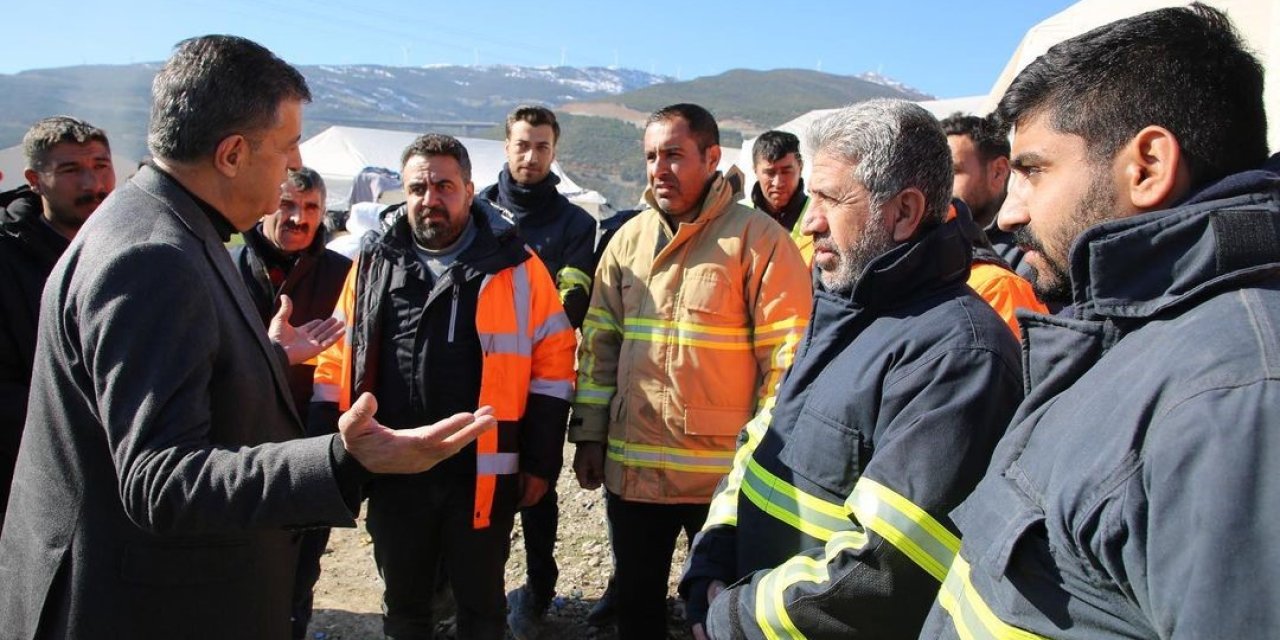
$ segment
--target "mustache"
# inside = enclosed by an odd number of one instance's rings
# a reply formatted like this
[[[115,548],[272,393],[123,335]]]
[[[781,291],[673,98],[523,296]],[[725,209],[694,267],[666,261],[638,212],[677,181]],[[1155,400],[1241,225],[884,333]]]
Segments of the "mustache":
[[[1033,235],[1027,227],[1023,226],[1015,230],[1012,235],[1014,242],[1017,246],[1043,254],[1045,253],[1044,247],[1040,240]]]
[[[305,232],[310,229],[310,225],[306,223],[296,223],[286,220],[281,225],[284,230],[293,230]]]
[[[81,206],[91,204],[100,204],[107,198],[108,194],[106,191],[100,191],[98,192],[90,193],[81,195],[75,198],[74,205]]]

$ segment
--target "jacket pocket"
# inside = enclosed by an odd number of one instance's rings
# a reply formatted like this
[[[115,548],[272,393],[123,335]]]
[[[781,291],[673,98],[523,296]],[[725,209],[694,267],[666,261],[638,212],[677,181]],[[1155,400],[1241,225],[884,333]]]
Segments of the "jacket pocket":
[[[848,495],[862,470],[861,451],[862,437],[858,431],[829,418],[807,406],[802,409],[801,414],[779,454],[779,459],[798,475],[835,495]]]
[[[1002,579],[1009,571],[1012,564],[1017,563],[1020,571],[1033,566],[1052,566],[1044,510],[1007,476],[1018,471],[1015,466],[1001,474],[988,476],[963,503],[952,512],[951,517],[964,536],[965,557],[974,568],[997,580]],[[1019,560],[1025,554],[1029,562]]]
[[[208,584],[238,580],[250,574],[253,563],[253,549],[248,541],[229,541],[217,543],[186,543],[155,545],[131,544],[124,549],[121,565],[121,577],[124,582],[147,585],[184,586]]]
[[[737,293],[721,267],[695,266],[687,271],[681,284],[678,306],[695,322],[718,324],[738,324],[742,322],[745,310],[741,294]]]
[[[732,437],[736,438],[739,432],[752,417],[751,408],[706,406],[701,407],[687,406],[685,414],[685,421],[684,432],[689,435],[724,437]]]

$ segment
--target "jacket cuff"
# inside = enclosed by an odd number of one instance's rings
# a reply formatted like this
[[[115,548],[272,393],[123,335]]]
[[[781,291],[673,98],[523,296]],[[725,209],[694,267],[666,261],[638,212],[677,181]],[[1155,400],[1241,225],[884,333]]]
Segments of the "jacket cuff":
[[[568,429],[568,441],[572,443],[589,442],[603,443],[607,441],[608,435],[608,406],[574,404],[573,409],[574,418],[570,423]]]

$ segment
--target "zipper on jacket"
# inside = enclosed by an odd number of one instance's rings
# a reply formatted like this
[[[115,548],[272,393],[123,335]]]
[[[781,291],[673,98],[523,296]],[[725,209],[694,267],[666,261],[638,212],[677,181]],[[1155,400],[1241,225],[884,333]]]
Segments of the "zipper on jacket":
[[[448,342],[452,344],[454,341],[456,321],[457,317],[459,300],[459,285],[455,284],[452,287],[452,296],[451,311],[448,334]]]

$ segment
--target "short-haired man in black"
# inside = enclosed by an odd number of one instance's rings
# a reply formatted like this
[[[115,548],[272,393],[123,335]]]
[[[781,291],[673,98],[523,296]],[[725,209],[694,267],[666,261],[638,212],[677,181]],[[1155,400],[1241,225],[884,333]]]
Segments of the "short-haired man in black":
[[[293,322],[304,322],[330,318],[351,265],[350,259],[326,249],[322,222],[327,189],[322,177],[312,169],[303,167],[289,172],[281,188],[279,208],[243,234],[244,243],[232,251],[233,259],[266,328],[279,309],[284,295],[291,301]],[[329,538],[329,528],[318,528],[302,532],[299,544],[299,558],[292,608],[292,638],[297,640],[305,637],[311,614],[312,590],[320,572],[320,559]],[[288,368],[289,386],[297,408],[308,407],[312,395],[315,364],[304,362]]]
[[[803,218],[809,204],[809,198],[806,194],[802,173],[804,165],[798,137],[786,131],[770,130],[761,134],[753,144],[752,155],[753,168],[756,179],[749,201],[743,203],[765,212],[791,234],[807,264],[812,261],[812,238],[802,233]]]
[[[554,112],[542,106],[523,105],[511,112],[506,119],[506,162],[495,183],[480,191],[477,196],[511,213],[518,232],[536,252],[554,278],[567,317],[574,328],[580,328],[588,307],[594,264],[593,250],[597,231],[597,223],[585,210],[569,201],[557,188],[560,178],[551,171],[562,131]],[[527,564],[527,584],[509,594],[510,613],[508,623],[514,635],[521,640],[536,636],[543,616],[552,601],[559,572],[553,554],[558,522],[558,499],[553,480],[540,501],[520,511],[524,535]]]
[[[115,187],[115,177],[107,135],[101,129],[71,116],[56,116],[40,120],[27,131],[23,139],[26,185],[0,194],[0,277],[5,283],[0,289],[0,378],[0,527],[2,523],[25,417],[34,358],[41,293],[52,267],[87,219]]]
[[[973,493],[950,514],[961,533],[922,638],[1234,638],[1270,636],[1280,625],[1280,555],[1274,541],[1280,522],[1280,438],[1280,363],[1280,158],[1267,159],[1263,68],[1245,47],[1225,14],[1202,4],[1151,11],[1109,24],[1057,44],[1019,73],[999,103],[999,117],[1013,125],[1011,193],[1022,205],[999,215],[1037,270],[1035,285],[1041,298],[1069,305],[1057,316],[1023,315],[1026,398]]]

